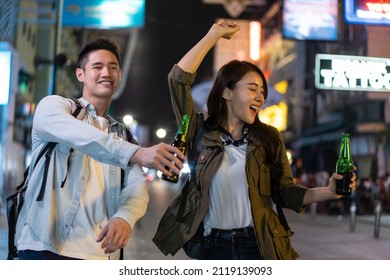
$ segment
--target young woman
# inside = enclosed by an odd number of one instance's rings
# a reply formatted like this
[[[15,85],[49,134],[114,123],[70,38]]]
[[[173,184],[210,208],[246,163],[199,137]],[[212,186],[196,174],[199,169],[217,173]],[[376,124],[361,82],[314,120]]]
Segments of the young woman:
[[[204,57],[220,38],[230,39],[240,28],[235,23],[221,20],[213,24],[208,32],[173,68],[168,77],[172,102],[177,119],[180,121],[184,113],[192,116],[188,134],[188,157],[191,158],[195,150],[200,147],[199,155],[195,159],[197,163],[189,184],[173,201],[162,218],[153,241],[165,255],[174,254],[183,247],[189,250],[192,244],[187,242],[200,231],[200,245],[196,258],[203,259],[295,259],[299,256],[291,246],[289,238],[293,232],[283,227],[270,202],[280,201],[281,206],[300,212],[306,204],[342,197],[335,193],[336,180],[343,177],[335,173],[330,177],[328,187],[310,188],[295,184],[285,151],[284,143],[279,133],[275,128],[261,122],[257,115],[267,96],[267,83],[263,73],[256,65],[246,61],[233,60],[221,67],[217,74],[207,102],[207,118],[195,112],[190,90],[197,70]],[[356,177],[354,173],[350,186],[354,190]]]

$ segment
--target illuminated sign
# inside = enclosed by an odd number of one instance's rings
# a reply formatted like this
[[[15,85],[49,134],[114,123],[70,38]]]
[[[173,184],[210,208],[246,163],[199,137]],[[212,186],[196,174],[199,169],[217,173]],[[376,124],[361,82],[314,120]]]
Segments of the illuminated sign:
[[[81,1],[77,0],[64,0],[63,9],[63,15],[62,22],[63,26],[73,26],[104,29],[117,28],[140,27],[144,26],[145,4],[145,0],[85,0]]]
[[[286,39],[305,40],[317,40],[336,41],[338,38],[338,0],[284,0],[282,13],[283,21],[283,27],[282,31],[283,35]]]
[[[320,89],[350,90],[365,91],[371,91],[386,92],[390,91],[390,58],[385,58],[354,56],[316,54],[315,70],[315,86]]]
[[[390,0],[345,0],[345,21],[348,23],[383,25],[390,25]]]
[[[10,88],[11,68],[11,51],[0,51],[0,67],[1,71],[0,80],[0,105],[4,105],[8,104],[9,100]]]
[[[278,104],[277,104],[264,108],[260,111],[259,116],[260,120],[265,123],[273,126],[279,130],[279,131],[283,131],[287,129],[287,114],[288,110],[287,105],[284,101],[282,101]]]
[[[260,22],[256,21],[250,21],[249,24],[249,34],[250,48],[249,50],[250,58],[255,61],[259,60],[260,56],[261,37],[261,33],[262,27]]]

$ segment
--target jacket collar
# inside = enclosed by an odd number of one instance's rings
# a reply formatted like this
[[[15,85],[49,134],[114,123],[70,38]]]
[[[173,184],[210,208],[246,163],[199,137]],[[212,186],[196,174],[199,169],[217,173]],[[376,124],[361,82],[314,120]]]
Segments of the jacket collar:
[[[226,146],[232,144],[237,147],[249,142],[250,142],[250,139],[248,137],[249,129],[247,125],[246,124],[243,128],[240,138],[236,140],[234,140],[229,132],[221,126],[219,126],[218,131],[219,129],[221,139],[223,144]]]

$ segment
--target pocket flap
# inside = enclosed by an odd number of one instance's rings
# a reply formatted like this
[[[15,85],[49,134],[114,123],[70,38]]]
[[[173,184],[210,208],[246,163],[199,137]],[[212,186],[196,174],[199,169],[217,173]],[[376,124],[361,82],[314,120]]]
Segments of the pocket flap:
[[[286,231],[284,227],[280,224],[278,224],[272,228],[272,231],[273,237],[291,237],[294,233],[292,230]]]

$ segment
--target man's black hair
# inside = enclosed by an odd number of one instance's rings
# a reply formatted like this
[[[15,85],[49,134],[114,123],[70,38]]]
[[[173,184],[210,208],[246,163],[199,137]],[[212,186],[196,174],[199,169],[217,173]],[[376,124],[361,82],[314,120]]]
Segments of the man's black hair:
[[[77,67],[82,69],[85,65],[85,60],[91,52],[93,52],[99,50],[107,50],[113,53],[116,57],[118,61],[119,65],[121,64],[118,45],[112,41],[108,39],[98,39],[96,40],[91,42],[86,45],[79,54],[77,62]]]

